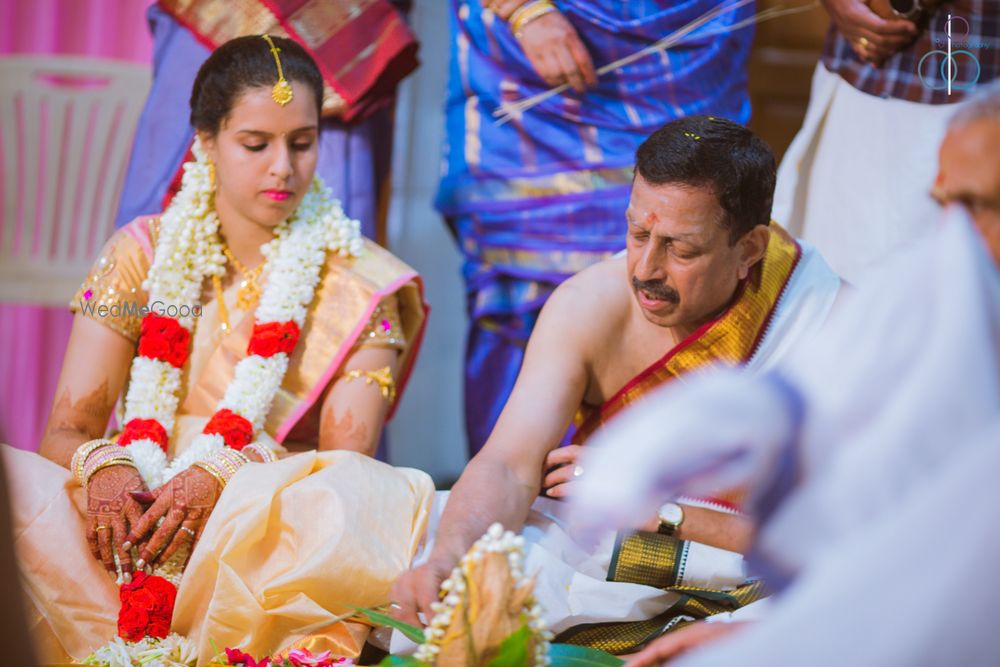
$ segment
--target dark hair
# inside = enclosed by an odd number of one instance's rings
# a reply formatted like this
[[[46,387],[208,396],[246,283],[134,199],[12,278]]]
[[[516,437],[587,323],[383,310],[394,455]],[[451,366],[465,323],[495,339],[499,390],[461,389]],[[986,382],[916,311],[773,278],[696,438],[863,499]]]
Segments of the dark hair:
[[[725,215],[724,224],[729,228],[731,245],[756,226],[769,225],[776,178],[776,168],[773,153],[765,142],[744,126],[722,118],[706,116],[690,116],[671,121],[656,131],[641,144],[636,153],[636,171],[646,181],[654,185],[673,183],[712,188]]]
[[[235,38],[219,46],[201,66],[194,81],[190,102],[190,123],[197,130],[216,134],[225,118],[229,115],[236,101],[247,89],[263,86],[269,89],[279,80],[274,57],[266,40],[256,35]],[[318,113],[321,109],[324,88],[322,76],[314,60],[301,46],[291,39],[272,36],[273,44],[280,50],[279,57],[285,78],[289,81],[296,81],[306,84],[314,93]]]

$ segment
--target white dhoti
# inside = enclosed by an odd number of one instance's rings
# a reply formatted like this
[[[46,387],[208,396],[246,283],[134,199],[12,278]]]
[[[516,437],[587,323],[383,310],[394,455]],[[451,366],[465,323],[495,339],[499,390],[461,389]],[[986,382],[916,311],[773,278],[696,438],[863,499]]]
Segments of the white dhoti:
[[[809,106],[804,123],[779,166],[772,216],[792,234],[815,245],[838,274],[854,284],[863,283],[866,272],[889,252],[931,229],[939,217],[939,210],[929,195],[935,174],[938,148],[954,106],[921,104],[897,99],[884,99],[861,92],[819,63],[815,69]]]

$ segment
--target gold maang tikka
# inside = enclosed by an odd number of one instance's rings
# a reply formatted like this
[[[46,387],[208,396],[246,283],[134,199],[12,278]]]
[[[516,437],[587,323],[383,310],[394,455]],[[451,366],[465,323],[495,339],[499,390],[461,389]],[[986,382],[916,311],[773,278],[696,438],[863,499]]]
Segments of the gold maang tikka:
[[[278,73],[278,80],[272,88],[271,94],[274,101],[283,107],[293,100],[293,91],[289,82],[285,79],[279,56],[280,49],[276,47],[269,35],[263,34],[261,36],[268,44],[275,61]]]

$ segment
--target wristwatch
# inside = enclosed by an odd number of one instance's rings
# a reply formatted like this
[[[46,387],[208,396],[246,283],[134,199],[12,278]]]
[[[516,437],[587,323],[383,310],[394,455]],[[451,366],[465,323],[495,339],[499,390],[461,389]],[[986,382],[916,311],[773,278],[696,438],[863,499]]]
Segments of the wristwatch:
[[[658,532],[665,535],[672,536],[676,534],[683,522],[685,517],[683,509],[679,504],[672,502],[666,502],[660,508],[658,512],[658,517],[659,521]]]
[[[889,0],[889,4],[891,9],[894,14],[904,19],[911,20],[918,18],[925,8],[921,0]]]

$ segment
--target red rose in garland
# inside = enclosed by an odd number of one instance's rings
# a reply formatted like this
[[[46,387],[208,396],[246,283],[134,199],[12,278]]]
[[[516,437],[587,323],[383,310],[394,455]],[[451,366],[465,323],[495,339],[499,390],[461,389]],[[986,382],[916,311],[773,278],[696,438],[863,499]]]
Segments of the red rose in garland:
[[[249,421],[240,415],[228,409],[221,409],[215,413],[203,429],[203,433],[210,434],[217,434],[222,436],[227,446],[238,451],[251,442],[253,435],[253,426]]]
[[[177,592],[175,586],[162,577],[150,576],[139,570],[134,574],[132,582],[121,586],[119,594],[121,603],[118,619],[118,635],[127,641],[136,642],[147,636],[158,638],[165,638],[169,632],[169,628]]]
[[[154,606],[150,609],[158,615],[169,619],[172,613],[177,593],[176,587],[169,581],[161,577],[151,576],[146,579],[146,589],[152,593],[154,600]]]
[[[136,440],[148,439],[158,444],[165,454],[168,449],[168,436],[163,426],[156,419],[146,419],[134,418],[126,424],[118,440],[118,445],[125,446]]]
[[[142,609],[131,607],[127,607],[123,605],[119,612],[118,621],[118,636],[128,641],[135,642],[141,641],[146,635],[146,631],[149,624],[148,614]]]
[[[181,368],[189,356],[190,332],[182,326],[176,319],[151,312],[146,314],[141,323],[138,351],[139,355],[147,358],[156,359],[166,362],[177,368]]]
[[[294,321],[285,322],[270,322],[262,324],[255,324],[253,332],[248,345],[247,354],[265,357],[270,357],[280,352],[290,356],[300,336],[300,329]]]

